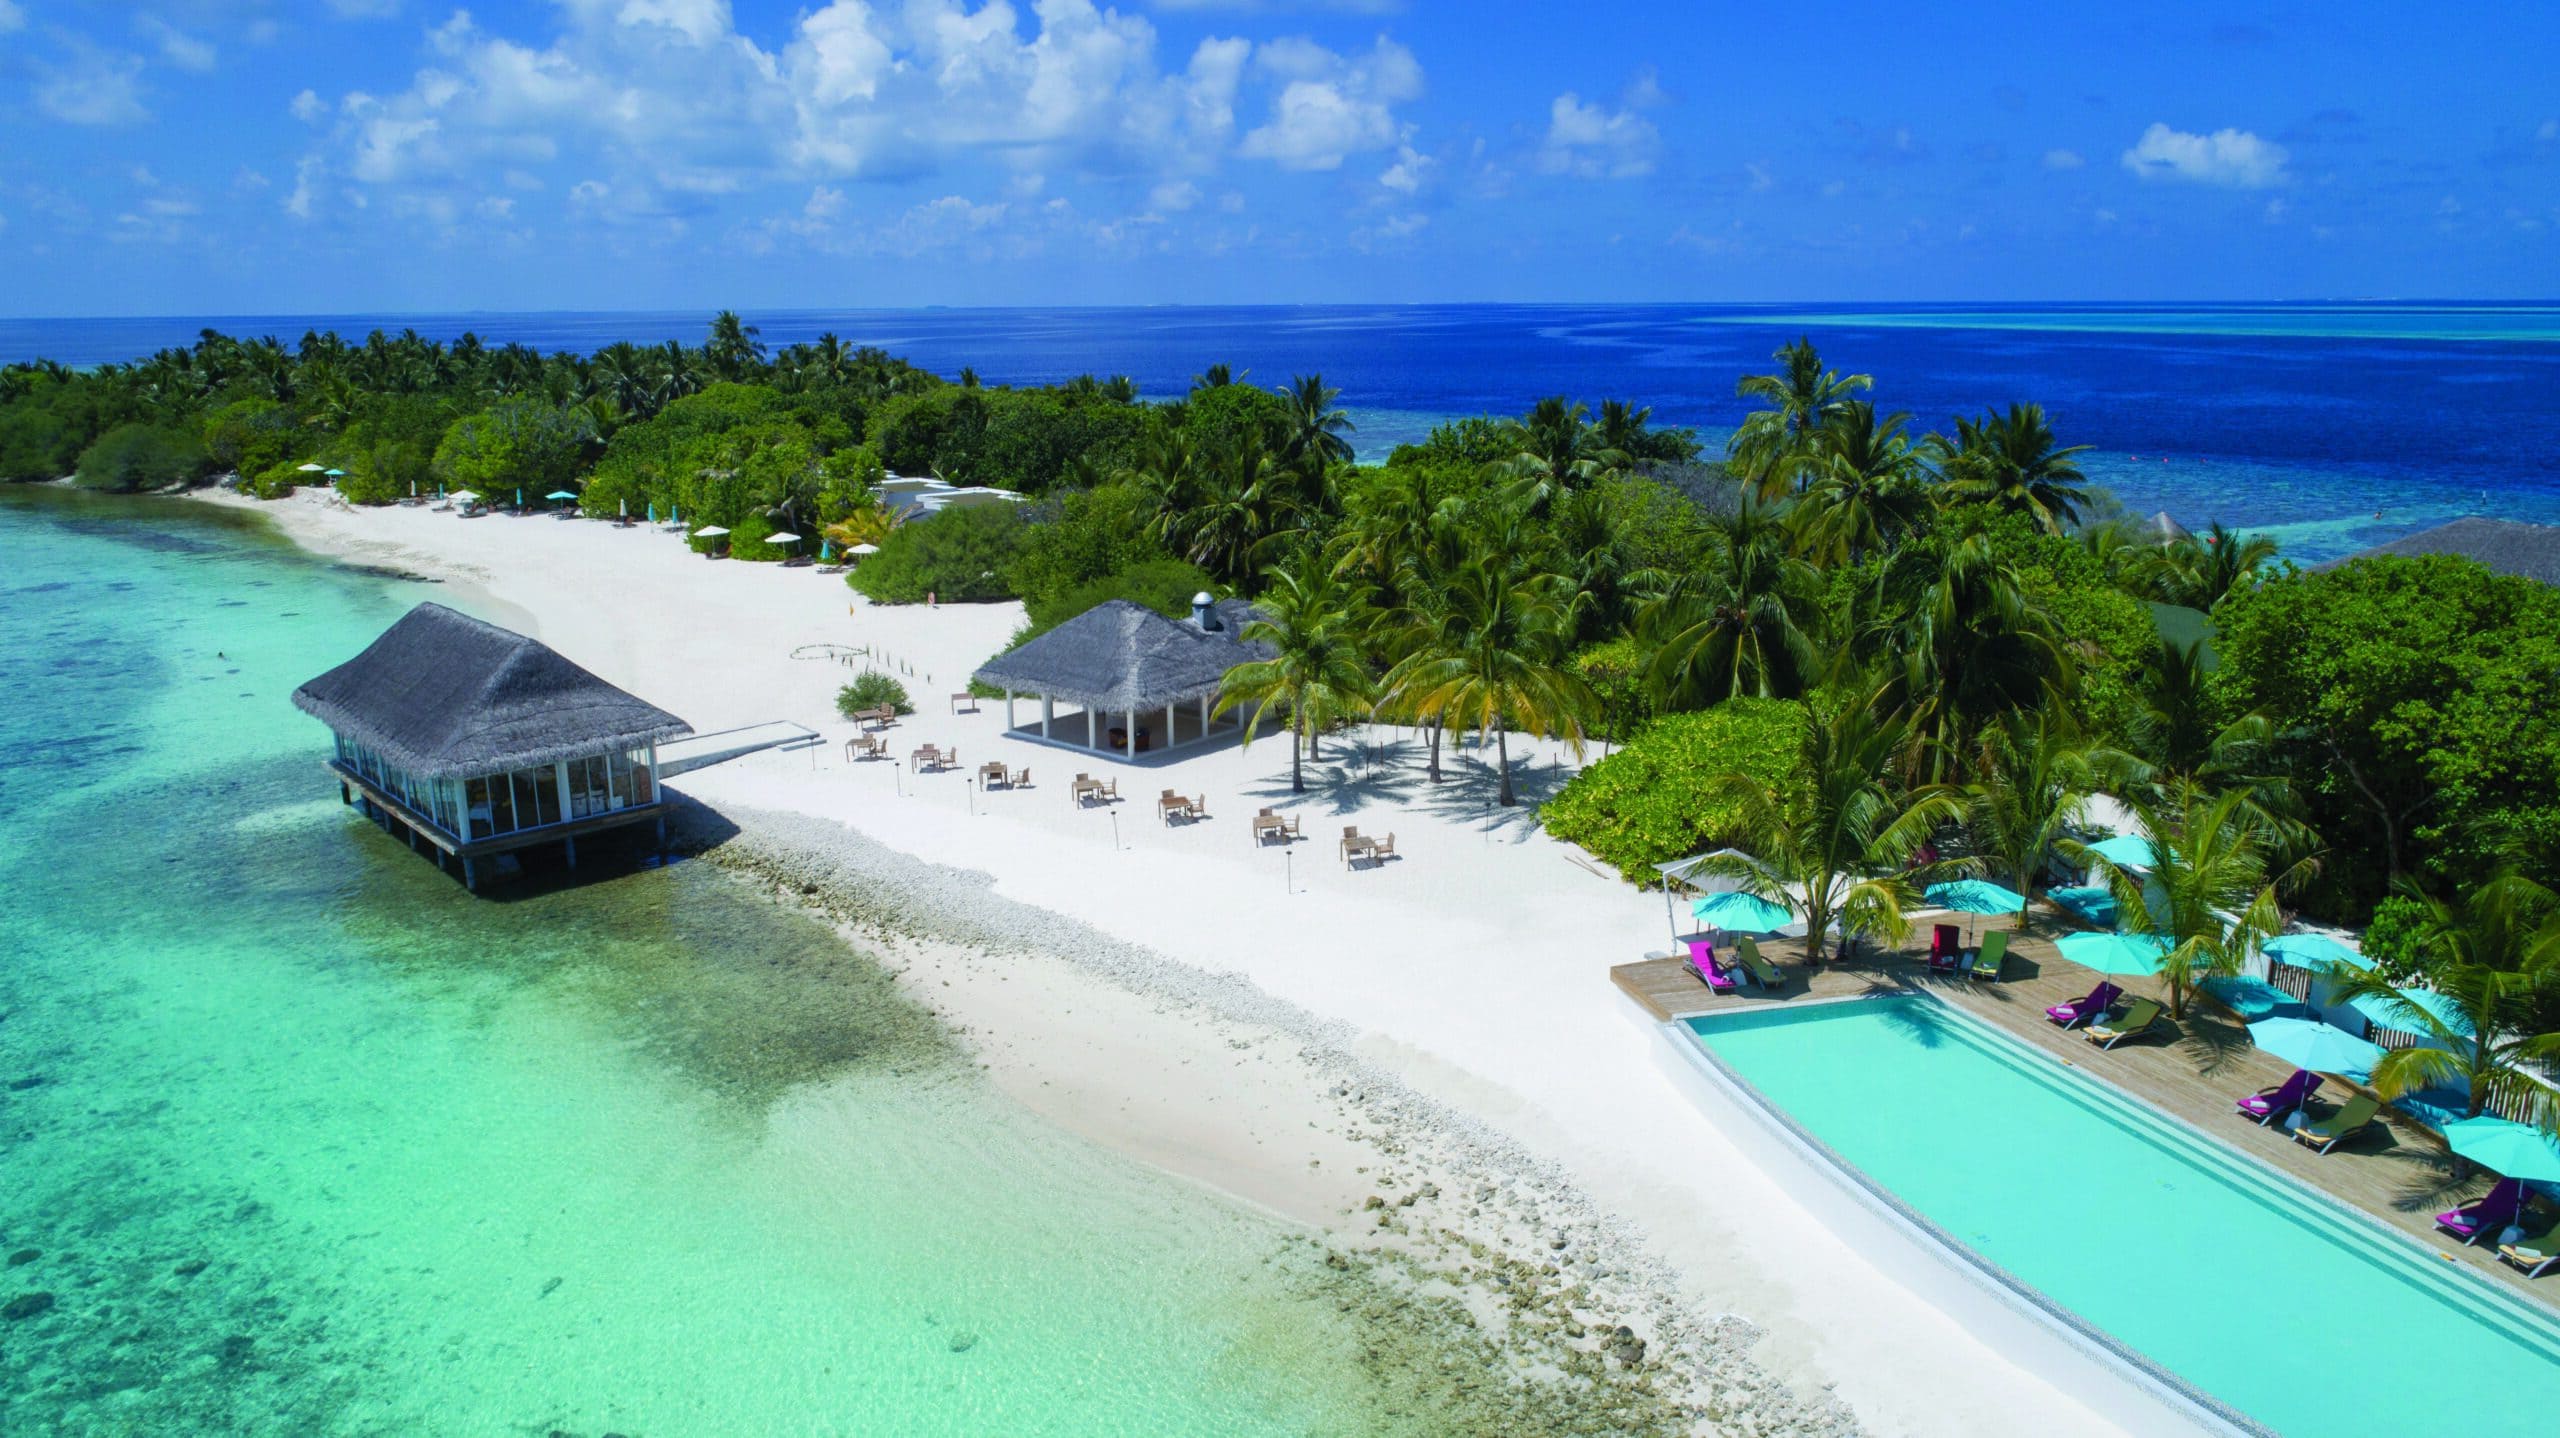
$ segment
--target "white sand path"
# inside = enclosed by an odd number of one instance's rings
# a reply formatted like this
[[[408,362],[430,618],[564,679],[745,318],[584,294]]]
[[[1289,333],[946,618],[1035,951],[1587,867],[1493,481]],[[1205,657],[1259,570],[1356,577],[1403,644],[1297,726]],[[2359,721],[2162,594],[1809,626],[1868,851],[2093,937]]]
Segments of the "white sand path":
[[[540,518],[466,520],[424,508],[353,511],[321,495],[259,507],[305,545],[360,561],[467,579],[575,661],[710,730],[780,718],[818,727],[830,740],[821,751],[756,755],[674,781],[703,803],[801,811],[847,824],[918,858],[993,874],[999,892],[1208,969],[1239,971],[1268,992],[1359,1030],[1362,1054],[1429,1096],[1499,1128],[1566,1169],[1601,1207],[1637,1225],[1706,1312],[1736,1312],[1768,1329],[1761,1361],[1796,1382],[1830,1382],[1875,1432],[1947,1434],[2161,1432],[2184,1426],[2166,1409],[1908,1243],[1775,1146],[1751,1121],[1706,1101],[1662,1058],[1648,1024],[1609,984],[1606,969],[1666,943],[1663,906],[1536,829],[1532,811],[1487,809],[1490,781],[1474,752],[1450,756],[1451,783],[1424,783],[1418,738],[1382,728],[1369,737],[1385,762],[1359,763],[1356,735],[1329,740],[1302,799],[1289,793],[1287,743],[1272,737],[1135,767],[1004,736],[1002,703],[952,716],[946,698],[1021,622],[1018,605],[877,608],[812,570],[702,560],[662,531]],[[901,669],[919,711],[888,733],[895,762],[848,763],[832,696],[850,670],[787,657],[802,644],[871,645]],[[1283,1209],[1264,1133],[1247,1153],[1221,1154],[1199,1124],[1161,1143],[1099,1117],[1080,1128],[1146,1158]],[[1397,835],[1398,860],[1354,872],[1335,862],[1333,840],[1343,823]],[[1526,794],[1548,793],[1571,770],[1558,745],[1513,742]],[[1289,849],[1252,845],[1249,818],[1264,803],[1301,817],[1306,839]],[[987,758],[1035,769],[1035,789],[973,795],[968,776]],[[1124,802],[1112,809],[1071,806],[1067,783],[1077,769],[1118,776]],[[1167,828],[1154,817],[1155,793],[1207,794],[1209,821]],[[907,771],[906,754],[926,742],[958,746],[960,768],[931,776]],[[1050,1101],[1107,1103],[1113,1076],[1083,1074]],[[1162,1077],[1127,1073],[1130,1091]],[[950,1011],[968,1020],[965,985]]]

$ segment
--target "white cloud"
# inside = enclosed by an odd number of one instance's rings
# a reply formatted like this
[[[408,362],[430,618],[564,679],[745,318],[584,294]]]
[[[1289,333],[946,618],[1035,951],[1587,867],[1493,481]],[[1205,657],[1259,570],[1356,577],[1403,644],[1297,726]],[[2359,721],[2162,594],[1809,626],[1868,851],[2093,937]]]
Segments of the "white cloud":
[[[1586,178],[1640,176],[1651,172],[1659,146],[1659,130],[1631,104],[1613,111],[1583,100],[1569,90],[1551,102],[1548,132],[1537,156],[1540,171]]]
[[[2560,118],[2544,120],[2536,131],[2538,139],[2545,142],[2560,141]]]
[[[84,40],[69,38],[67,63],[39,67],[36,97],[39,106],[54,118],[68,123],[88,125],[124,125],[144,120],[149,112],[141,102],[138,82],[144,60],[129,53],[102,49]]]
[[[327,113],[327,106],[312,89],[304,89],[290,102],[289,109],[293,117],[306,123],[315,123]]]
[[[2043,153],[2042,162],[2045,169],[2060,171],[2081,169],[2087,163],[2080,153],[2066,148],[2052,148]]]
[[[1409,50],[1381,36],[1367,56],[1345,57],[1303,38],[1272,41],[1257,50],[1256,65],[1283,83],[1265,123],[1246,133],[1238,150],[1242,155],[1269,160],[1284,169],[1307,171],[1337,170],[1349,155],[1384,149],[1399,142],[1404,132],[1392,107],[1419,97],[1423,88],[1422,70]]]
[[[2268,199],[2263,211],[2263,217],[2266,223],[2275,224],[2284,220],[2289,213],[2290,208],[2286,200],[2280,196]]]
[[[2145,180],[2168,179],[2247,189],[2263,189],[2285,182],[2286,149],[2251,132],[2228,128],[2209,134],[2181,132],[2163,123],[2153,123],[2132,148],[2122,153],[2122,165]]]
[[[327,0],[328,8],[342,16],[352,18],[385,18],[397,13],[401,7],[401,0]]]
[[[1394,161],[1380,174],[1378,183],[1385,189],[1407,196],[1416,194],[1428,184],[1439,164],[1435,157],[1419,152],[1409,143],[1401,143]]]
[[[12,0],[0,0],[0,34],[10,33],[24,28],[26,22],[23,10]]]
[[[1194,208],[1200,201],[1200,188],[1188,179],[1159,184],[1150,193],[1148,203],[1151,210],[1166,212],[1183,212]]]
[[[163,59],[176,68],[200,73],[214,70],[218,52],[213,44],[183,32],[160,17],[145,15],[135,21],[136,32],[158,47]]]

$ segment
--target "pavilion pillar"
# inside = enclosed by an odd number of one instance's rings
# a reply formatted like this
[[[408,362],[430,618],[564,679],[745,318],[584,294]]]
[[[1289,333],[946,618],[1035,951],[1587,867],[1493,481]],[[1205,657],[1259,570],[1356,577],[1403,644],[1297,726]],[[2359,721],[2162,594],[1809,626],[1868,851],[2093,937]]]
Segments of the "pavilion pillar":
[[[1137,726],[1135,722],[1135,710],[1124,711],[1124,722],[1126,726],[1124,731],[1125,753],[1127,759],[1133,762],[1137,751]]]
[[[1176,728],[1176,702],[1169,700],[1165,707],[1165,720],[1166,726],[1165,747],[1169,750],[1177,746],[1178,734]]]
[[[464,877],[467,891],[476,892],[476,874],[474,861],[466,858],[463,862]]]
[[[1054,707],[1054,702],[1051,696],[1044,694],[1040,697],[1042,702],[1040,725],[1040,734],[1045,739],[1050,737],[1050,730]]]
[[[1005,729],[1009,732],[1015,727],[1015,716],[1014,693],[1008,688],[1004,691],[1005,707]]]
[[[1205,743],[1209,739],[1212,720],[1212,700],[1210,695],[1205,694],[1200,698],[1201,741]]]
[[[555,779],[559,821],[566,822],[572,818],[570,802],[570,783],[567,761],[555,761]]]
[[[1100,749],[1097,711],[1087,706],[1085,713],[1088,731],[1087,742],[1088,749],[1098,753]]]

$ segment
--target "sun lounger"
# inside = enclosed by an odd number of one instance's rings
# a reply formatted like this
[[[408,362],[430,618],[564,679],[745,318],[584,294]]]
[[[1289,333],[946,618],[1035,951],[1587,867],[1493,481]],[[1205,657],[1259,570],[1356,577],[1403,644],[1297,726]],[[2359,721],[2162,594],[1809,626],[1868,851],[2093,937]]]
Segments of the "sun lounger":
[[[1968,970],[1971,977],[1996,981],[2001,977],[2010,930],[1987,930],[1983,936],[1983,941]]]
[[[2253,1118],[2263,1127],[2279,1116],[2301,1108],[2324,1081],[2320,1076],[2301,1069],[2279,1084],[2236,1100],[2235,1112]]]
[[[1764,990],[1774,990],[1783,984],[1783,975],[1760,951],[1753,937],[1746,935],[1737,938],[1735,942],[1736,959],[1742,971]]]
[[[2199,987],[2246,1022],[2254,1022],[2273,1017],[2308,1017],[2312,1013],[2307,1005],[2263,981],[2245,975],[2223,975],[2206,978]]]
[[[2439,1229],[2460,1239],[2466,1247],[2484,1237],[2492,1237],[2518,1221],[2523,1212],[2525,1193],[2522,1183],[2512,1178],[2501,1178],[2485,1196],[2434,1216],[2434,1222]]]
[[[1934,926],[1932,945],[1928,957],[1930,967],[1937,970],[1954,971],[1964,964],[1960,933],[1956,925],[1941,923]]]
[[[2498,1249],[2500,1259],[2523,1270],[2528,1278],[2538,1277],[2560,1263],[2560,1219],[2556,1219],[2539,1233],[2501,1244]]]
[[[2380,1099],[2358,1094],[2335,1113],[2323,1119],[2306,1121],[2293,1131],[2293,1137],[2324,1154],[2342,1142],[2357,1135],[2373,1121],[2381,1109]]]
[[[2112,1007],[2116,1000],[2122,997],[2122,990],[2111,982],[2102,980],[2089,994],[2077,1000],[2049,1007],[2045,1012],[2048,1020],[2068,1029],[2082,1023],[2092,1021]]]
[[[2163,1010],[2158,1002],[2145,998],[2133,1000],[2121,1019],[2098,1018],[2091,1021],[2083,1031],[2088,1040],[2110,1049],[2123,1039],[2139,1036],[2150,1030],[2162,1015]]]
[[[1691,939],[1688,944],[1690,955],[1687,966],[1710,990],[1720,994],[1730,992],[1735,986],[1735,981],[1730,974],[1716,963],[1712,943],[1702,939]]]

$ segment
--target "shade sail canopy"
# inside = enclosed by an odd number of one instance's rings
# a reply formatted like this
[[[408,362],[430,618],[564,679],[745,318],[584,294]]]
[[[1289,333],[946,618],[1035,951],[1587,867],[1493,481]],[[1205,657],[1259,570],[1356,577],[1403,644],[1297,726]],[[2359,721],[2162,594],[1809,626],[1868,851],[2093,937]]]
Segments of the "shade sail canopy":
[[[2380,1047],[2330,1025],[2302,1018],[2276,1017],[2247,1025],[2251,1039],[2260,1050],[2302,1069],[2344,1076],[2362,1082],[2370,1079],[2372,1065],[2385,1053]]]
[[[1254,617],[1248,605],[1232,600],[1207,606],[1210,629],[1193,620],[1173,620],[1131,601],[1114,598],[985,663],[972,677],[999,690],[1046,696],[1105,713],[1140,712],[1217,694],[1232,667],[1272,657],[1271,645],[1242,639],[1240,631]]]
[[[2086,846],[2091,853],[2101,856],[2122,867],[2148,869],[2154,867],[2156,856],[2151,842],[2145,838],[2133,835],[2120,835]]]
[[[2560,1181],[2560,1143],[2539,1129],[2486,1115],[2445,1124],[2442,1133],[2455,1154],[2511,1179],[2550,1182]]]
[[[1693,903],[1693,918],[1713,927],[1741,933],[1766,933],[1783,928],[1794,916],[1786,905],[1741,890],[1707,895]]]
[[[403,616],[359,655],[296,689],[292,702],[348,739],[421,778],[472,777],[641,746],[693,733],[683,720],[607,683],[535,640],[432,603],[422,603]]]
[[[2144,976],[2156,974],[2171,945],[2154,935],[2092,932],[2066,934],[2056,940],[2056,948],[2065,959],[2106,976]]]
[[[1995,882],[1976,878],[1966,878],[1929,885],[1924,893],[1925,901],[1953,911],[1986,915],[2016,913],[2026,907],[2026,896]]]

